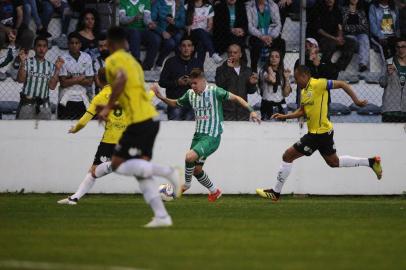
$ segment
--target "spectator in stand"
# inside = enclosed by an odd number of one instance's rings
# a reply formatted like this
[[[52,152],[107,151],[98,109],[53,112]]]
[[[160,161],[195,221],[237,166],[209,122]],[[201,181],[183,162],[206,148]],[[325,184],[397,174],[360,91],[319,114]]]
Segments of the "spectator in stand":
[[[80,36],[77,32],[71,32],[68,37],[68,52],[63,56],[64,64],[60,73],[60,84],[61,88],[59,92],[58,117],[60,119],[78,119],[85,113],[89,103],[89,99],[87,95],[87,88],[92,86],[94,73],[93,70],[91,57],[86,53],[80,51],[81,47]]]
[[[159,42],[157,46],[161,48],[156,64],[157,69],[161,70],[164,61],[169,54],[178,46],[181,39],[183,35],[185,26],[185,13],[184,4],[183,0],[158,0],[152,7],[152,19],[155,23],[158,26],[153,30]]]
[[[362,72],[366,71],[368,69],[369,61],[369,52],[370,48],[369,37],[369,27],[367,18],[363,6],[363,0],[347,0],[346,5],[342,8],[343,20],[343,28],[345,36],[354,40],[358,42],[358,53],[359,71]]]
[[[0,0],[0,48],[4,48],[9,41],[8,39],[10,34],[16,37],[16,45],[28,51],[32,46],[34,34],[23,21],[24,13],[24,6],[22,0]],[[10,61],[11,63],[12,59],[11,57]]]
[[[85,9],[81,14],[79,18],[76,30],[79,34],[81,42],[81,51],[86,53],[90,55],[93,61],[97,58],[98,54],[98,41],[97,39],[100,34],[99,17],[97,11],[93,9]]]
[[[393,59],[393,63],[389,64],[387,67],[387,71],[386,75],[381,78],[380,83],[384,90],[382,101],[382,122],[406,122],[406,37],[404,36],[397,39],[396,44],[396,53]]]
[[[131,0],[120,0],[119,20],[120,24],[126,28],[128,36],[129,48],[132,54],[142,65],[144,70],[151,70],[154,64],[155,59],[158,53],[159,47],[159,43],[156,36],[153,32],[147,30],[153,30],[157,27],[156,23],[151,20],[151,0],[141,0],[137,1]],[[141,45],[144,45],[146,49],[146,56],[143,62],[140,60]]]
[[[52,36],[47,30],[43,27],[41,19],[39,15],[37,4],[37,0],[24,0],[24,24],[28,26],[29,26],[30,23],[32,18],[34,19],[34,22],[36,26],[36,34],[39,35],[44,36],[48,38]]]
[[[406,0],[398,0],[397,2],[399,13],[399,18],[400,26],[399,24],[400,30],[401,37],[402,36],[406,36]]]
[[[313,11],[311,12],[309,20],[310,20],[308,29],[310,37],[316,38],[319,42],[322,55],[322,61],[329,64],[335,51],[340,51],[341,55],[336,62],[337,67],[341,70],[345,70],[348,65],[349,64],[356,49],[356,41],[350,38],[344,36],[342,24],[342,14],[335,0],[323,0],[320,4],[314,7]]]
[[[95,75],[94,79],[95,83],[95,96],[99,91],[99,90],[103,88],[104,84],[99,81],[99,78],[98,73],[99,69],[105,67],[105,62],[106,58],[110,55],[107,44],[107,35],[103,33],[99,35],[98,40],[98,55],[94,61],[93,62],[93,70]]]
[[[187,34],[192,36],[197,46],[197,57],[200,64],[203,69],[206,53],[207,51],[217,65],[223,60],[216,51],[215,50],[211,34],[212,29],[213,25],[213,19],[214,13],[212,5],[205,0],[190,0],[188,4],[185,5],[186,11],[186,28]]]
[[[35,56],[28,58],[28,54],[24,49],[20,50],[19,56],[20,60],[20,65],[17,78],[18,82],[24,84],[20,96],[20,101],[16,119],[33,119],[50,120],[52,115],[49,100],[49,89],[54,90],[59,80],[59,73],[64,63],[62,58],[57,58],[55,65],[45,59],[45,56],[48,50],[48,41],[46,37],[39,36],[35,39],[34,46]]]
[[[214,6],[213,33],[213,39],[216,51],[221,54],[223,54],[231,44],[238,44],[243,50],[243,55],[245,55],[244,51],[246,38],[248,31],[248,23],[246,11],[245,6],[242,1],[232,0],[225,0],[220,3]]]
[[[66,49],[67,43],[67,38],[69,25],[71,17],[71,11],[67,0],[42,0],[42,13],[41,15],[43,28],[48,31],[48,27],[54,13],[58,13],[61,17],[61,36],[54,41],[60,49]]]
[[[216,85],[242,98],[247,102],[248,94],[253,94],[257,91],[258,76],[251,71],[251,70],[242,59],[242,52],[241,47],[237,44],[231,44],[228,49],[228,60],[216,69],[216,75],[215,79]],[[233,102],[225,101],[223,104],[224,120],[231,121],[248,121],[250,113],[246,111],[247,110],[235,105]]]
[[[271,50],[270,55],[267,62],[260,71],[259,76],[260,94],[262,98],[261,105],[261,117],[263,121],[270,120],[272,115],[278,113],[286,114],[286,110],[287,106],[285,101],[285,97],[288,97],[292,91],[290,84],[290,78],[291,71],[284,68],[283,56],[281,52],[277,50]]]
[[[167,60],[164,65],[160,76],[159,85],[164,88],[166,88],[166,97],[173,99],[177,99],[183,96],[190,87],[190,82],[189,75],[192,69],[200,67],[200,66],[197,60],[194,56],[194,45],[191,36],[184,36],[180,42],[179,53]],[[168,106],[168,120],[194,120],[194,113],[192,108],[184,106],[182,107],[172,107]]]
[[[269,54],[269,49],[277,49],[282,52],[283,56],[285,53],[285,42],[281,37],[282,23],[281,25],[279,10],[278,6],[271,0],[251,0],[246,3],[247,16],[248,20],[248,29],[251,36],[249,39],[249,43],[251,47],[250,53],[251,61],[251,67],[254,72],[257,72],[258,62],[260,58],[265,61]]]
[[[395,46],[396,37],[399,32],[399,14],[396,8],[395,4],[393,0],[376,0],[370,5],[369,12],[369,21],[370,25],[371,37],[382,46],[383,50],[384,56],[387,59],[393,56],[395,52],[394,46]]]

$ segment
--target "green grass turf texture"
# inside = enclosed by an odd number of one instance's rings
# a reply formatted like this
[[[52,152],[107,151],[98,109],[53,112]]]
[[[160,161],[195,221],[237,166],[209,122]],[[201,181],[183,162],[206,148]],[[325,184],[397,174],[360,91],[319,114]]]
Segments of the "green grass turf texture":
[[[0,261],[11,260],[109,266],[128,266],[146,269],[371,269],[406,269],[406,197],[316,197],[296,198],[286,195],[277,204],[255,196],[223,196],[217,203],[209,203],[206,196],[190,195],[166,204],[175,224],[172,228],[150,230],[140,227],[151,219],[152,214],[140,195],[87,195],[75,206],[57,205],[56,201],[67,196],[58,194],[0,194]]]

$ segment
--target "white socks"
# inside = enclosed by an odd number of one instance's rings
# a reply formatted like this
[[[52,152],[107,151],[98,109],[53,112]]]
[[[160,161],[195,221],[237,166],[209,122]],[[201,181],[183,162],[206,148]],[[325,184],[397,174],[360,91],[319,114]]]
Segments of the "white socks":
[[[124,175],[130,176],[134,176],[138,178],[151,178],[153,174],[153,166],[151,162],[141,159],[129,159],[121,164],[116,170],[117,173]]]
[[[369,159],[367,158],[363,158],[348,156],[339,156],[339,167],[352,167],[365,166],[369,166]]]
[[[108,174],[112,172],[111,163],[110,161],[106,162],[105,162],[98,165],[95,170],[95,174],[96,178],[99,178]]]
[[[75,194],[74,194],[71,196],[69,196],[73,199],[78,199],[78,200],[88,192],[93,186],[95,182],[95,179],[90,172],[86,175],[86,176],[84,180],[83,180]]]
[[[168,166],[164,166],[152,163],[152,171],[154,176],[158,176],[162,177],[167,178],[173,173],[173,168],[172,168]]]
[[[282,188],[285,182],[291,171],[292,167],[292,163],[289,163],[282,161],[282,163],[278,172],[277,181],[276,185],[275,186],[274,191],[278,193],[281,193]]]
[[[162,201],[159,194],[158,187],[155,183],[151,178],[149,178],[145,179],[139,180],[139,186],[142,193],[147,204],[149,204],[152,209],[154,213],[154,216],[160,218],[164,218],[168,216],[168,214]]]

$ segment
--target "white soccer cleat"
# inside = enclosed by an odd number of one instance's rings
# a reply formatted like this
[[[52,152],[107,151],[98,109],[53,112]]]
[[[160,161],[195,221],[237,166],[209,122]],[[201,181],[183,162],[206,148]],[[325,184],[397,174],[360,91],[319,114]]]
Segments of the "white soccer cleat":
[[[76,205],[77,203],[77,199],[72,199],[69,197],[58,201],[57,203],[60,204],[72,205]]]
[[[153,217],[153,218],[148,224],[144,225],[144,228],[156,228],[169,227],[173,225],[173,223],[171,218],[168,214],[168,216],[163,218]]]
[[[175,167],[172,168],[173,172],[167,177],[168,181],[172,184],[175,198],[180,198],[182,195],[182,187],[184,183],[183,181],[183,177],[181,175],[180,169]]]

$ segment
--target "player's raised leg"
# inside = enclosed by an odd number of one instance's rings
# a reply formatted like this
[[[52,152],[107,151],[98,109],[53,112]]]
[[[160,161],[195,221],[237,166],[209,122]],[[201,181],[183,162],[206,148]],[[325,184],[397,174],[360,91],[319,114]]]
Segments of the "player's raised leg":
[[[331,155],[322,155],[327,164],[331,167],[357,167],[361,166],[370,167],[376,175],[378,179],[382,179],[382,172],[383,174],[381,163],[381,158],[378,156],[373,157],[369,158],[355,157],[346,155],[342,156],[338,156],[335,153]]]

